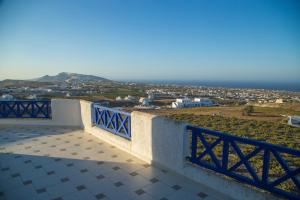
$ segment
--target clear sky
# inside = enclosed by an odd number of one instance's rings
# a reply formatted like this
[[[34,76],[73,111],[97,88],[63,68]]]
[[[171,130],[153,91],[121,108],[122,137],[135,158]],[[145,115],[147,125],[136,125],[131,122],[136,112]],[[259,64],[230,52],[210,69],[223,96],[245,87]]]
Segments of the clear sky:
[[[125,79],[142,80],[157,79],[173,80],[264,81],[300,82],[300,0],[292,0],[186,0],[69,0],[0,0],[0,79],[26,79],[47,74],[52,75],[64,71],[98,75],[116,80]]]

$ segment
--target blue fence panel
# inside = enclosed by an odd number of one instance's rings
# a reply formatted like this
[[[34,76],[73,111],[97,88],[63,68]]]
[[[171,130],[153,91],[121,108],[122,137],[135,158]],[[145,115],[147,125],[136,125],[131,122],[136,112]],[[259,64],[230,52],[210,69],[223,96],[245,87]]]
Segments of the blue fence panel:
[[[0,118],[51,118],[51,101],[49,100],[44,101],[26,100],[15,100],[11,101],[0,101]]]
[[[193,163],[203,167],[228,176],[237,180],[282,196],[291,199],[300,199],[300,184],[299,180],[300,174],[300,151],[285,147],[251,139],[240,137],[189,125],[187,129],[191,134],[191,153],[188,159]],[[285,184],[289,184],[292,188],[281,187]],[[271,174],[271,170],[277,170],[276,172]],[[253,162],[255,158],[257,162]]]
[[[97,104],[93,104],[92,107],[92,117],[94,125],[95,125],[100,128],[104,129],[115,134],[123,137],[127,139],[131,139],[131,117],[130,113],[125,112],[115,109],[113,109],[101,106]]]

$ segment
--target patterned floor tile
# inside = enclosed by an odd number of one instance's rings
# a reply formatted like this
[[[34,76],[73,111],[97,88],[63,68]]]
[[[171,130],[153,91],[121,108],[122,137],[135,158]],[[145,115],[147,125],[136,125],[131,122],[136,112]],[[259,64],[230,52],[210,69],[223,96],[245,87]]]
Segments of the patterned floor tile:
[[[203,188],[198,184],[168,171],[154,167],[120,150],[114,146],[106,143],[96,138],[92,135],[76,129],[52,127],[5,127],[0,130],[0,199],[12,200],[17,199],[41,199],[48,200],[52,199],[69,200],[79,200],[116,199],[129,200],[188,199],[186,200],[214,199],[215,197],[210,190]]]

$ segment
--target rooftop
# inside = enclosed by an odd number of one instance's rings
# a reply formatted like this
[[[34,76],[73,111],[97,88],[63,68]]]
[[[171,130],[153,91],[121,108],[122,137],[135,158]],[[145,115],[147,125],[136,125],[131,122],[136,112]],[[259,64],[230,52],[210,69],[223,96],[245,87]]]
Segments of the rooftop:
[[[209,200],[218,199],[231,199],[202,185],[168,170],[158,168],[148,164],[80,129],[59,127],[15,126],[4,126],[0,130],[0,199],[10,200],[17,199],[46,199],[61,199],[65,200],[70,199],[125,199],[170,199],[192,199],[196,200],[205,199]]]
[[[116,109],[104,107],[96,103],[73,99],[53,99],[49,101],[0,101],[0,200],[29,199],[63,200],[70,199],[134,199],[151,199],[162,200],[179,199],[212,200],[241,199],[245,200],[292,199],[300,199],[300,169],[299,164],[300,154],[299,150],[247,138],[232,135],[189,125],[183,122],[172,120],[164,117],[142,112],[134,111],[130,113]]]

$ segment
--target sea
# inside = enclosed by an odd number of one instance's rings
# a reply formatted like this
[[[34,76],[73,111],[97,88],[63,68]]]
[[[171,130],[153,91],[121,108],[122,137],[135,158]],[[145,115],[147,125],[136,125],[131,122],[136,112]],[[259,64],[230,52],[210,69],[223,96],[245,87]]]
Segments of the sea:
[[[235,88],[242,88],[257,89],[276,90],[294,92],[300,92],[300,82],[298,83],[294,83],[288,82],[290,83],[278,82],[251,82],[231,81],[184,81],[172,80],[148,80],[146,81],[138,80],[134,82],[136,82],[154,84],[173,84],[177,85],[196,86],[214,87]]]

